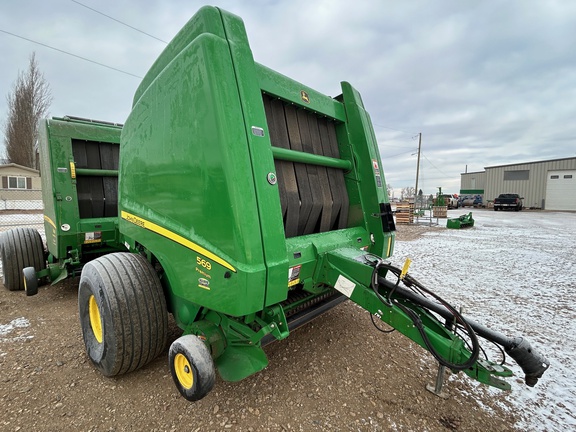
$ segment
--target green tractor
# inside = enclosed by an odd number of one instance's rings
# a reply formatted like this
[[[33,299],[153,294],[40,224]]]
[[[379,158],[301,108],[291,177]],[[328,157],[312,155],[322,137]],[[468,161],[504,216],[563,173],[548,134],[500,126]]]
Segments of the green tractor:
[[[511,388],[502,378],[513,375],[508,368],[481,358],[478,335],[499,343],[524,369],[527,384],[533,385],[550,364],[522,338],[507,338],[465,318],[406,273],[385,261],[393,254],[395,226],[375,134],[359,93],[347,82],[341,83],[342,95],[332,98],[254,62],[242,19],[220,9],[205,6],[185,25],[149,70],[135,94],[131,114],[123,125],[69,117],[48,119],[42,124],[41,153],[47,251],[35,230],[19,229],[2,234],[2,257],[6,289],[25,289],[28,295],[37,294],[39,285],[79,274],[79,316],[88,357],[106,377],[136,371],[162,353],[167,343],[168,313],[184,333],[169,348],[169,365],[177,388],[188,401],[202,399],[214,386],[216,370],[225,381],[239,381],[267,367],[264,344],[288,337],[294,329],[349,299],[430,351],[442,365],[500,389]]]

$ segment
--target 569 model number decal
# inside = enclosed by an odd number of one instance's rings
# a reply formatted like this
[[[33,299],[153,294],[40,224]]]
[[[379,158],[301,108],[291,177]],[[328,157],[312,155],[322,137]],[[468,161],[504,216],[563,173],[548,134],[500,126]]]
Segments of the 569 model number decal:
[[[206,269],[207,270],[211,270],[212,268],[212,264],[208,261],[198,256],[196,258],[196,264]]]

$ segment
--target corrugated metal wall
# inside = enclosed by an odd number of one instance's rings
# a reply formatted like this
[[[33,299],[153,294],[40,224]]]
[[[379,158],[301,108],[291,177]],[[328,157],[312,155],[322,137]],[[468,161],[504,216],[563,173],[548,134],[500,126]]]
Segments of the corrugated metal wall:
[[[465,173],[461,174],[461,179],[460,194],[480,194],[483,192],[478,192],[485,190],[486,182],[486,172],[482,171],[483,172],[479,172]]]
[[[486,180],[484,201],[491,201],[501,193],[517,193],[524,197],[524,207],[532,207],[541,208],[545,201],[547,174],[549,170],[572,170],[576,169],[576,158],[567,158],[547,161],[490,167],[486,167]],[[521,171],[524,170],[529,171],[529,180],[504,180],[504,175],[505,171]],[[462,182],[465,176],[463,174]]]

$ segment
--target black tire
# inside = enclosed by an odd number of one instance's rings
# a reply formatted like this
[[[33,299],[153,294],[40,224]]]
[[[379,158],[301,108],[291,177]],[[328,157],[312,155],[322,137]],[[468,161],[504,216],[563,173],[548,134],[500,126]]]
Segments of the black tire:
[[[166,301],[158,276],[150,263],[142,256],[129,253],[113,253],[101,257],[87,263],[82,270],[78,295],[80,320],[86,351],[93,364],[106,376],[115,376],[133,371],[149,363],[163,351],[167,343],[168,321]]]
[[[25,287],[22,270],[27,267],[32,267],[37,271],[43,270],[46,266],[43,242],[37,230],[30,228],[15,228],[1,234],[0,239],[0,253],[2,262],[3,276],[3,283],[6,288],[11,291],[23,290]]]
[[[215,381],[215,369],[213,361],[208,348],[196,335],[186,335],[179,338],[171,344],[169,352],[169,363],[172,377],[179,391],[183,397],[190,401],[198,401],[207,395],[213,388]]]
[[[24,288],[27,296],[32,296],[37,294],[38,292],[39,283],[38,279],[36,275],[36,270],[32,267],[27,267],[22,270],[24,283]]]

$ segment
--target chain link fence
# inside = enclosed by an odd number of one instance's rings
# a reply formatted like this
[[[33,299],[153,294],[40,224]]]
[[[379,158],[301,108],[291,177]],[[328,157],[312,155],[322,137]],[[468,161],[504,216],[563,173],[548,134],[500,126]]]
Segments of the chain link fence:
[[[20,226],[33,226],[39,228],[43,227],[43,204],[41,190],[28,189],[24,190],[15,189],[11,190],[0,190],[0,231]]]
[[[29,227],[37,229],[44,239],[43,210],[43,203],[41,190],[29,189],[0,189],[0,233],[16,227]],[[3,277],[2,264],[0,260],[0,276]],[[5,258],[10,259],[10,257]]]

